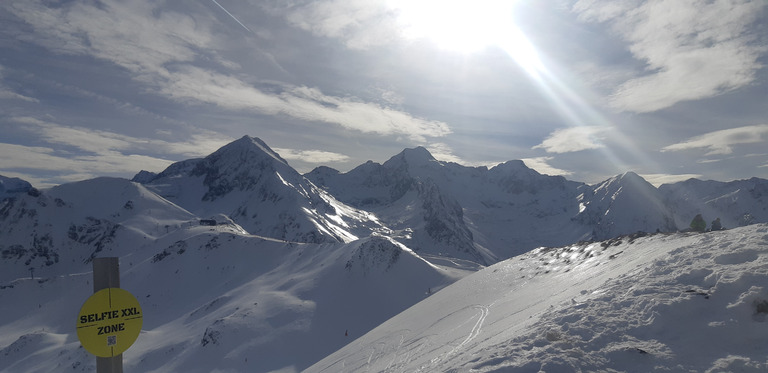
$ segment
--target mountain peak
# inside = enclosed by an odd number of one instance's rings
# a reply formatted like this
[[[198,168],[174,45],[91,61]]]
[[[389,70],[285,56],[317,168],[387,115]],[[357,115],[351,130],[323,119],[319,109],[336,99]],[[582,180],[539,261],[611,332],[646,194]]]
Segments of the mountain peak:
[[[264,142],[259,138],[246,135],[224,146],[212,154],[210,155],[213,156],[220,154],[235,154],[240,153],[240,157],[247,153],[260,152],[288,166],[288,162],[283,159],[280,155],[273,150]]]
[[[522,160],[511,160],[498,164],[490,169],[495,173],[528,173],[532,174],[541,175],[533,169],[529,168]]]
[[[210,189],[202,199],[212,200],[222,196],[233,190],[250,190],[263,181],[263,176],[281,178],[280,183],[291,182],[298,184],[302,178],[290,165],[260,139],[248,136],[243,137],[224,146],[195,164],[190,174],[194,176],[205,175],[204,184]]]
[[[622,174],[617,175],[604,181],[601,183],[597,184],[597,189],[604,188],[615,188],[623,186],[628,186],[648,188],[649,187],[652,189],[656,189],[656,188],[635,172],[629,171]]]
[[[156,173],[144,170],[141,170],[140,172],[135,175],[134,176],[131,180],[131,181],[139,183],[144,184],[151,182],[153,179],[157,177]]]
[[[634,180],[646,180],[636,173],[632,171],[629,171],[622,174],[619,176],[621,179]]]
[[[19,178],[15,178],[7,177],[0,175],[0,200],[18,194],[25,193],[33,189],[32,185],[28,182]]]
[[[394,156],[384,163],[384,166],[390,168],[398,168],[402,166],[421,166],[437,161],[427,149],[421,146],[414,148],[406,148],[400,153]]]
[[[403,150],[402,154],[409,158],[416,159],[435,160],[431,153],[425,148],[421,146],[414,148],[407,148]]]

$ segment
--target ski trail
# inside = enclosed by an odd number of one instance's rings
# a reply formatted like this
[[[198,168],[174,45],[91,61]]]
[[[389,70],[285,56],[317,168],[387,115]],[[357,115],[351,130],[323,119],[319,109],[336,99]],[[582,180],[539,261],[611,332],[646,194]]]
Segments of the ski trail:
[[[477,320],[467,336],[460,344],[456,346],[447,353],[441,357],[437,359],[432,361],[433,364],[439,361],[447,358],[453,355],[459,351],[464,348],[464,346],[475,338],[480,334],[483,325],[489,313],[490,306],[480,305],[476,305],[472,307],[472,308],[480,311]]]
[[[405,340],[405,334],[400,335],[400,341],[393,355],[392,359],[387,366],[386,369],[389,370],[393,365],[396,361],[398,357],[398,354]]]
[[[489,313],[489,306],[478,305],[478,306],[472,307],[480,310],[480,315],[477,321],[468,335],[464,341],[453,349],[449,354],[450,355],[456,351],[461,348],[476,337],[480,332],[482,328],[483,324]]]

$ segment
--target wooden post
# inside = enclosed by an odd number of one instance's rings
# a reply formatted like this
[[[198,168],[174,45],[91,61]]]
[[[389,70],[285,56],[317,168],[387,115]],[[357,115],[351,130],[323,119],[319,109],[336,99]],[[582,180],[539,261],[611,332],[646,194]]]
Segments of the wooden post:
[[[106,288],[120,288],[119,258],[115,257],[106,257],[104,258],[94,258],[93,263],[93,271],[94,293]],[[122,354],[112,357],[97,357],[97,373],[123,373],[122,364]]]

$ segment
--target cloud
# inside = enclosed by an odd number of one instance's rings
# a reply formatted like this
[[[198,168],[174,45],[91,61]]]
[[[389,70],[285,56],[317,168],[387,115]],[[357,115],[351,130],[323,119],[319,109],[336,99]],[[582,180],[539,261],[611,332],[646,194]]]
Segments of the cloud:
[[[318,164],[340,162],[345,162],[351,159],[350,157],[342,154],[319,150],[302,150],[283,148],[274,148],[273,150],[279,154],[283,158],[287,160],[297,160],[309,163]]]
[[[601,126],[580,126],[576,127],[571,127],[554,131],[540,144],[531,149],[543,149],[549,153],[565,153],[593,149],[603,148],[605,145],[601,143],[610,128]]]
[[[24,125],[22,129],[32,133],[39,139],[49,144],[58,145],[59,150],[68,148],[79,153],[88,153],[96,155],[106,155],[116,152],[147,152],[174,156],[195,157],[208,155],[224,145],[232,141],[233,139],[221,136],[214,132],[201,130],[197,133],[190,135],[187,140],[167,141],[156,139],[134,137],[109,131],[63,125],[30,117],[13,117],[8,121]]]
[[[19,94],[8,89],[0,84],[0,99],[14,99],[21,100],[29,102],[34,102],[36,103],[40,101],[37,99]]]
[[[521,160],[529,167],[533,169],[542,174],[549,175],[556,175],[565,176],[572,175],[572,172],[554,167],[549,164],[553,157],[537,157],[533,158],[525,158]]]
[[[310,1],[291,2],[287,7],[283,4],[273,6],[272,12],[282,15],[293,26],[310,32],[317,36],[340,40],[349,49],[365,50],[377,47],[403,42],[409,43],[414,41],[428,39],[440,47],[462,51],[478,50],[498,42],[501,34],[508,36],[510,16],[514,9],[514,1],[483,0],[477,1],[457,1],[421,0],[413,1],[393,0],[381,1],[359,0],[314,0]]]
[[[26,41],[41,45],[57,53],[92,56],[113,62],[147,80],[166,73],[164,65],[173,62],[188,62],[193,60],[201,49],[214,49],[213,37],[208,24],[176,12],[156,10],[151,3],[135,1],[105,1],[97,5],[80,2],[69,3],[56,7],[48,7],[38,1],[13,2],[7,5],[8,10],[32,26],[34,33],[20,36]]]
[[[39,183],[47,184],[86,179],[107,174],[129,176],[143,169],[153,171],[161,171],[174,161],[167,158],[194,157],[205,156],[233,140],[212,132],[200,131],[184,140],[172,141],[134,137],[108,131],[68,126],[63,125],[30,117],[13,117],[8,121],[19,124],[19,128],[34,134],[39,141],[43,142],[47,146],[27,146],[11,144],[0,144],[0,170],[17,170],[16,174],[28,180],[33,180],[18,172],[31,169],[46,171],[58,175]],[[158,154],[163,156],[151,156],[145,154]]]
[[[88,179],[107,174],[131,174],[147,168],[159,171],[171,164],[169,160],[142,155],[132,154],[125,154],[115,151],[110,151],[97,154],[82,154],[76,155],[69,152],[58,151],[52,147],[28,146],[4,143],[0,143],[0,169],[4,169],[3,173],[20,177],[39,186],[48,186],[66,182]],[[27,174],[23,170],[35,169],[35,175],[40,175],[43,170],[44,174],[55,175],[48,178],[35,177]]]
[[[762,67],[758,59],[768,50],[750,31],[750,26],[764,10],[766,5],[765,1],[731,0],[705,2],[688,0],[672,1],[653,0],[644,2],[634,1],[580,0],[572,8],[586,21],[611,23],[616,31],[629,43],[629,50],[636,59],[643,61],[646,65],[644,74],[628,80],[617,87],[611,99],[612,106],[620,110],[635,112],[652,112],[669,107],[679,102],[708,98],[743,87],[754,81],[756,71]]]
[[[197,133],[189,135],[186,139],[174,141],[163,141],[155,139],[140,139],[144,142],[154,151],[170,155],[186,157],[204,157],[214,152],[223,146],[231,142],[235,139],[220,135],[216,132],[197,129]]]
[[[4,68],[1,64],[0,67],[0,100],[5,99],[12,99],[25,101],[30,102],[34,102],[36,103],[40,101],[34,98],[23,95],[13,91],[11,88],[5,86],[3,82]]]
[[[768,142],[768,124],[748,126],[716,131],[690,138],[682,142],[670,145],[662,148],[662,152],[687,150],[704,148],[710,150],[704,155],[724,155],[733,153],[733,145],[745,144],[764,143]]]
[[[106,2],[99,6],[79,2],[69,3],[56,8],[50,8],[34,1],[6,4],[9,10],[32,26],[35,34],[23,36],[27,40],[63,54],[89,55],[117,64],[131,73],[134,79],[144,84],[153,92],[187,104],[213,104],[227,109],[252,111],[267,115],[285,115],[302,121],[328,123],[369,134],[407,136],[414,140],[425,141],[426,137],[441,137],[452,132],[446,123],[416,117],[408,113],[349,97],[339,97],[326,95],[316,88],[286,85],[265,91],[233,75],[223,73],[210,67],[203,68],[195,64],[200,59],[216,61],[227,69],[233,67],[216,54],[217,37],[205,20],[167,10],[154,9],[155,4],[142,1]],[[352,6],[364,7],[362,2],[354,2]]]
[[[327,1],[312,1],[302,5],[285,8],[282,4],[272,11],[283,13],[290,24],[319,36],[343,40],[346,46],[351,49],[363,50],[378,46],[390,44],[400,36],[394,12],[383,2],[374,2],[367,0],[329,0]]]
[[[270,115],[284,115],[306,121],[322,122],[339,125],[347,129],[371,134],[388,135],[404,135],[416,141],[425,141],[426,137],[441,137],[451,133],[449,126],[443,122],[414,117],[410,114],[373,103],[362,102],[352,98],[342,98],[323,94],[319,89],[302,86],[286,87],[279,93],[267,93],[236,78],[195,67],[185,67],[182,71],[171,74],[172,83],[163,88],[163,92],[170,97],[182,101],[195,101],[215,104],[225,108],[251,110]]]
[[[73,127],[62,126],[30,117],[16,117],[9,120],[13,122],[24,125],[23,129],[38,135],[40,139],[50,144],[54,144],[70,146],[86,152],[99,154],[108,152],[114,150],[122,150],[130,147],[131,143],[126,140],[127,136],[117,134],[104,131]]]
[[[467,165],[467,163],[459,157],[454,154],[450,146],[444,143],[432,143],[425,147],[433,156],[437,160],[456,163],[464,165]]]
[[[203,130],[199,130],[195,133],[188,135],[186,139],[176,137],[173,142],[154,138],[133,137],[109,131],[63,125],[30,117],[13,117],[9,121],[27,125],[24,129],[35,134],[41,139],[51,144],[56,144],[68,146],[75,148],[82,152],[98,154],[116,150],[125,151],[131,150],[176,156],[193,157],[206,156],[235,139],[220,135],[216,132]]]
[[[68,159],[64,157],[58,157],[54,155],[54,149],[49,147],[27,146],[6,143],[2,143],[0,147],[0,168],[5,169],[18,169],[23,168],[49,170],[65,169],[66,168],[64,163],[69,164]]]

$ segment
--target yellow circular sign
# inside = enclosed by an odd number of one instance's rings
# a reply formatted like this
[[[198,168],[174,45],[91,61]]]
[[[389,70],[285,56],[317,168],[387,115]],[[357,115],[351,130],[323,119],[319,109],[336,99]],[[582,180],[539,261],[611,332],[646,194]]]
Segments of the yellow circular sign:
[[[99,357],[112,357],[121,354],[133,344],[139,336],[143,322],[142,310],[136,298],[129,292],[120,288],[106,288],[95,293],[85,301],[81,309],[77,321],[77,335],[84,348],[91,353]]]

